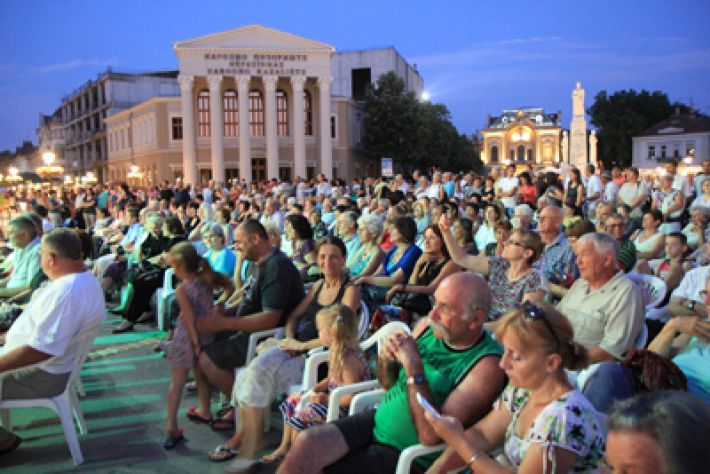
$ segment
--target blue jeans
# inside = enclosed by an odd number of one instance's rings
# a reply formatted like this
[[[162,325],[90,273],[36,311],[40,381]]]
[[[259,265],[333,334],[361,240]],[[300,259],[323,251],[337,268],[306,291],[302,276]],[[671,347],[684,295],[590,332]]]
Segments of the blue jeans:
[[[619,362],[612,361],[608,361],[600,364],[597,371],[589,378],[582,391],[586,398],[590,401],[597,411],[603,413],[607,413],[615,401],[625,399],[633,395],[633,383],[630,371]]]

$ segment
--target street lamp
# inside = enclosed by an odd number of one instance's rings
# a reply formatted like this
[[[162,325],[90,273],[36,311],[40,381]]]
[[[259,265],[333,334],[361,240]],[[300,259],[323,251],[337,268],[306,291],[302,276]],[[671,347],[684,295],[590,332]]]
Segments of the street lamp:
[[[19,171],[17,167],[12,166],[8,169],[9,175],[5,178],[7,182],[14,183],[18,183],[23,181],[23,180],[22,176],[18,175]]]
[[[44,166],[41,166],[36,169],[37,174],[42,177],[46,177],[51,180],[51,178],[56,177],[64,173],[63,167],[53,165],[56,158],[55,152],[47,151],[42,154],[42,159],[45,164]]]

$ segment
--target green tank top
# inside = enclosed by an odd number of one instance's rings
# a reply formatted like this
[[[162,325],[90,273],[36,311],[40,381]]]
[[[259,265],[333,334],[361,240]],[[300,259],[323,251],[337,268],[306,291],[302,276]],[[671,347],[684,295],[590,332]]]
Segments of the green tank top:
[[[440,406],[482,357],[491,355],[502,356],[502,349],[485,330],[479,341],[472,347],[460,350],[450,348],[444,342],[434,336],[430,326],[416,341],[422,360],[425,375],[435,403]],[[400,450],[419,443],[418,437],[410,411],[408,397],[405,371],[401,368],[397,381],[386,393],[375,414],[374,438],[380,443],[394,447]],[[417,462],[428,468],[440,453],[427,457],[418,458]]]

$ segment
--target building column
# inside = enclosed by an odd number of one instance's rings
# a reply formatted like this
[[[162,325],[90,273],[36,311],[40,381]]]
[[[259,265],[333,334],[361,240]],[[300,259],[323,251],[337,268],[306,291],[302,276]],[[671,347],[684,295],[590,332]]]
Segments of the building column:
[[[305,146],[304,87],[306,76],[291,76],[291,80],[293,96],[293,113],[292,128],[294,156],[294,177],[299,176],[305,180],[306,176]]]
[[[267,163],[266,168],[267,174],[266,179],[278,178],[279,174],[277,122],[276,85],[278,78],[277,76],[264,76],[263,79],[265,94],[265,123],[266,145],[266,159]]]
[[[211,156],[212,178],[215,182],[220,183],[220,186],[224,184],[225,176],[223,142],[223,106],[221,88],[222,76],[211,76],[208,78],[210,98],[211,145]]]
[[[183,127],[183,182],[185,185],[190,184],[194,186],[197,184],[196,147],[195,138],[194,107],[193,92],[194,76],[187,76],[181,75],[177,78],[180,84],[181,96],[181,104]]]
[[[239,116],[239,173],[240,179],[248,183],[251,181],[252,173],[251,175],[250,130],[249,101],[249,92],[250,76],[235,76],[235,80],[238,88]]]
[[[330,85],[332,81],[332,77],[328,76],[318,76],[320,112],[320,150],[321,154],[320,159],[320,170],[328,179],[333,178],[332,173],[333,168],[332,161],[332,142],[330,128]]]

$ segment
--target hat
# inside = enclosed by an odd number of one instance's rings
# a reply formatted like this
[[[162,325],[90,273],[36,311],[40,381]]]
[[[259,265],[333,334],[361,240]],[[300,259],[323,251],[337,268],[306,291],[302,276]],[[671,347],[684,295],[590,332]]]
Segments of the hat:
[[[601,172],[601,176],[606,179],[612,179],[612,176],[611,171],[606,170]]]

